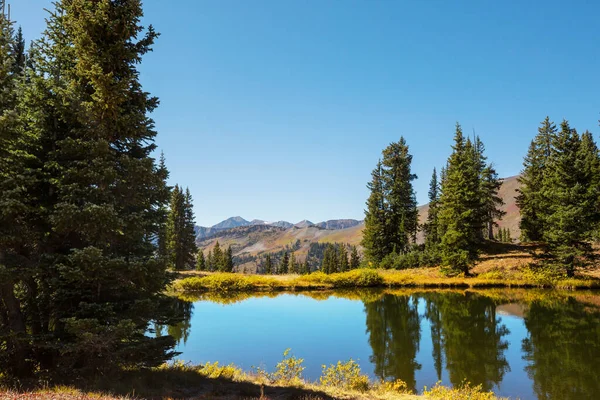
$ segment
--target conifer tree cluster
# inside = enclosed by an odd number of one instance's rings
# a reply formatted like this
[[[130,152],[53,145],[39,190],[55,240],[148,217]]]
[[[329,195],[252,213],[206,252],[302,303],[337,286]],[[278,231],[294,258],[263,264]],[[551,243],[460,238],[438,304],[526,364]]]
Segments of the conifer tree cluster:
[[[321,267],[321,271],[327,274],[341,272],[345,272],[359,267],[360,260],[356,246],[352,246],[349,255],[347,247],[345,244],[334,245],[330,243],[326,246]]]
[[[443,171],[438,199],[434,199],[437,229],[434,234],[430,228],[427,241],[431,244],[438,243],[443,266],[447,269],[468,274],[469,269],[478,258],[478,254],[485,239],[492,239],[495,220],[499,219],[505,214],[500,208],[504,203],[497,193],[502,183],[492,165],[487,163],[482,142],[478,136],[473,140],[464,137],[461,126],[457,123],[455,133],[453,150]],[[435,241],[430,238],[434,235]]]
[[[495,239],[500,242],[505,243],[512,243],[513,239],[511,237],[510,229],[508,228],[500,228],[497,233]]]
[[[577,265],[583,264],[591,251],[591,243],[597,236],[600,219],[600,158],[597,146],[591,133],[587,131],[580,135],[565,119],[561,122],[560,129],[546,116],[531,144],[524,160],[524,169],[519,180],[521,184],[517,201],[521,211],[521,222],[522,240],[541,242],[545,244],[544,263],[566,272],[567,276],[573,276]]]
[[[390,144],[382,153],[382,159],[373,171],[371,182],[367,185],[371,193],[366,203],[365,220],[362,244],[366,256],[369,260],[377,263],[392,252],[399,253],[407,252],[416,239],[418,224],[417,204],[412,182],[417,177],[411,171],[412,156],[409,152],[409,147],[402,136],[398,142]]]
[[[20,30],[15,34],[11,23],[4,14],[0,17],[0,375],[27,377],[38,371],[52,371],[70,376],[107,370],[117,367],[139,367],[159,365],[171,356],[174,342],[171,337],[152,338],[146,334],[150,321],[167,322],[167,310],[162,308],[162,293],[168,281],[165,259],[159,256],[156,241],[164,224],[169,191],[165,184],[167,172],[153,158],[155,131],[153,122],[148,115],[158,106],[158,99],[144,91],[139,81],[138,65],[158,36],[151,26],[146,29],[140,25],[142,10],[138,0],[58,0],[47,19],[47,27],[41,38],[33,43],[26,56],[24,39]]]
[[[197,269],[203,271],[208,271],[215,272],[213,271],[226,272],[233,272],[235,266],[231,246],[229,246],[224,250],[217,240],[212,249],[209,250],[206,258],[202,250],[199,251],[197,257]]]
[[[189,189],[184,190],[176,185],[172,191],[166,227],[166,255],[171,266],[176,270],[193,269],[196,263],[196,256],[198,249],[196,244],[195,227],[192,199]]]

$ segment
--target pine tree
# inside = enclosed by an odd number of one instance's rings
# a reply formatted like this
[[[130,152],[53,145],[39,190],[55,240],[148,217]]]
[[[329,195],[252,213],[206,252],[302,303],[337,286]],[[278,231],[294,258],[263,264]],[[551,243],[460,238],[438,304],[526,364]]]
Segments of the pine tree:
[[[171,188],[166,184],[169,176],[169,172],[166,166],[166,160],[162,152],[159,160],[158,173],[160,176],[163,183],[162,188],[164,201],[159,208],[159,217],[160,219],[157,236],[157,249],[159,257],[165,260],[168,260],[169,254],[169,239],[168,234],[169,214],[169,210],[165,204],[171,196]]]
[[[273,272],[273,266],[271,256],[270,254],[267,254],[265,258],[265,269],[264,267],[265,274],[271,275]]]
[[[335,250],[331,244],[327,244],[324,251],[324,254],[322,262],[321,271],[326,274],[329,274],[335,271],[334,260]]]
[[[216,271],[223,271],[224,269],[224,255],[218,240],[217,240],[213,248],[213,255],[212,259],[215,272]]]
[[[587,240],[594,227],[593,218],[589,218],[587,209],[589,197],[586,185],[590,184],[582,155],[588,151],[582,152],[582,142],[577,132],[569,126],[568,121],[562,121],[560,130],[554,138],[542,187],[542,196],[543,206],[547,210],[543,223],[543,238],[547,245],[547,253],[554,265],[558,268],[564,268],[568,276],[574,276],[576,264],[581,257],[587,255],[591,249]]]
[[[439,187],[436,169],[434,168],[432,177],[430,183],[428,195],[429,203],[429,207],[427,221],[424,228],[425,234],[425,239],[426,247],[432,247],[440,243],[438,220]]]
[[[290,260],[288,252],[286,251],[281,259],[278,271],[279,274],[288,274],[289,270],[289,260]]]
[[[363,232],[362,246],[364,247],[365,256],[371,261],[378,263],[392,250],[386,240],[386,209],[383,185],[382,170],[382,164],[380,160],[372,173],[372,180],[367,186],[371,193],[367,201],[367,210],[365,210],[365,225]]]
[[[22,27],[19,27],[15,36],[14,37],[12,45],[13,66],[12,71],[14,75],[20,75],[24,73],[26,64],[26,59],[25,42],[22,31]]]
[[[188,188],[186,190],[184,200],[184,223],[183,250],[185,257],[184,268],[193,269],[195,264],[195,255],[197,254],[198,250],[196,243],[195,226],[195,220],[193,210],[192,196]]]
[[[346,247],[344,244],[340,244],[339,249],[338,256],[337,256],[339,268],[339,272],[345,272],[349,270],[349,266],[348,255]]]
[[[153,158],[155,130],[149,115],[159,103],[140,86],[138,67],[143,55],[149,51],[157,35],[150,27],[146,31],[139,25],[142,11],[138,1],[118,1],[68,0],[55,3],[56,10],[49,15],[47,29],[32,50],[25,82],[20,110],[20,135],[10,135],[11,144],[5,146],[5,126],[0,126],[0,162],[4,163],[9,157],[20,182],[0,180],[12,189],[23,190],[22,196],[36,208],[12,205],[12,209],[2,211],[2,226],[7,213],[17,210],[34,232],[41,233],[21,252],[20,269],[13,275],[11,257],[6,258],[5,236],[0,241],[0,257],[4,258],[1,275],[11,277],[0,286],[3,307],[12,312],[14,287],[6,288],[7,284],[21,286],[25,301],[19,307],[20,321],[11,317],[9,336],[19,337],[20,345],[28,348],[24,361],[31,360],[31,369],[53,370],[57,374],[96,373],[119,368],[156,366],[172,356],[173,338],[153,338],[145,334],[150,320],[164,320],[166,310],[161,308],[161,297],[168,279],[165,262],[156,256],[156,240],[162,221],[160,209],[164,204],[164,181]],[[6,51],[7,21],[0,16],[0,57],[18,50],[20,43]],[[0,98],[1,124],[9,123],[3,98],[11,89],[2,81]],[[10,194],[1,187],[2,207]],[[11,55],[13,72],[22,67]],[[11,352],[20,358],[25,354],[15,347]],[[0,63],[0,79],[4,80],[3,69],[7,64]],[[13,344],[0,339],[0,349]],[[0,359],[0,374],[5,372],[5,361]],[[10,374],[23,375],[25,371],[12,370]],[[43,349],[38,347],[40,337],[44,338]],[[1,165],[0,174],[11,173]],[[21,229],[20,220],[11,229]]]
[[[417,176],[411,172],[412,154],[411,156],[405,140],[402,136],[399,141],[391,144],[383,150],[382,171],[382,176],[385,202],[387,203],[387,210],[385,235],[385,241],[391,250],[400,253],[407,251],[409,244],[415,242],[418,225],[418,215],[416,198],[412,183]]]
[[[177,184],[171,194],[171,200],[166,231],[167,233],[167,252],[169,256],[173,267],[177,270],[182,270],[188,268],[193,268],[195,263],[195,256],[198,250],[195,241],[195,228],[192,201],[192,199],[188,188],[185,193]]]
[[[37,184],[37,175],[41,172],[34,150],[39,143],[37,132],[25,128],[22,123],[25,118],[33,116],[23,105],[24,98],[23,87],[18,84],[22,81],[22,72],[17,70],[18,56],[14,50],[18,43],[13,40],[11,22],[0,12],[0,277],[0,349],[0,375],[5,374],[24,377],[32,371],[32,364],[28,361],[31,348],[31,334],[41,334],[37,328],[32,332],[31,321],[38,322],[37,307],[42,297],[35,299],[17,295],[31,283],[32,290],[37,284],[33,279],[36,275],[36,251],[40,238],[32,222],[39,220],[40,205],[33,202],[31,188]],[[23,310],[23,304],[30,305],[29,310]]]
[[[292,274],[296,274],[300,271],[298,271],[298,267],[294,253],[293,252],[290,254],[289,263],[289,273]]]
[[[196,269],[199,271],[203,271],[207,270],[206,260],[204,254],[203,250],[199,250],[197,257]]]
[[[308,260],[308,256],[307,255],[303,264],[301,273],[304,274],[308,274],[311,272]]]
[[[232,251],[231,246],[228,246],[225,252],[224,251],[223,270],[225,272],[233,272],[234,265]]]
[[[440,199],[439,220],[445,231],[441,241],[442,257],[443,264],[451,269],[468,274],[470,267],[478,257],[478,249],[483,225],[478,211],[481,205],[480,194],[480,183],[477,163],[473,156],[474,150],[473,144],[469,139],[465,140],[461,127],[457,123],[454,141],[453,152],[449,159]]]
[[[350,264],[349,266],[351,270],[353,270],[359,268],[360,264],[360,259],[357,248],[356,246],[352,246],[350,257]]]
[[[546,217],[547,210],[544,206],[542,193],[544,190],[543,185],[545,173],[549,158],[552,153],[552,148],[557,132],[555,125],[547,116],[538,129],[538,133],[530,145],[527,155],[525,156],[523,164],[524,168],[518,180],[520,184],[516,201],[519,208],[521,217],[520,226],[523,241],[538,241],[542,240],[544,228],[543,223]]]
[[[212,250],[209,250],[206,260],[206,267],[208,271],[212,271],[211,272],[216,270],[214,262],[213,254]]]
[[[493,239],[493,228],[498,225],[496,221],[502,218],[506,213],[501,208],[504,204],[503,199],[497,194],[502,184],[502,180],[499,179],[495,170],[492,165],[486,163],[487,158],[484,154],[485,149],[483,143],[477,135],[474,144],[474,157],[478,167],[480,183],[480,202],[479,217],[487,228],[485,234],[488,239]]]

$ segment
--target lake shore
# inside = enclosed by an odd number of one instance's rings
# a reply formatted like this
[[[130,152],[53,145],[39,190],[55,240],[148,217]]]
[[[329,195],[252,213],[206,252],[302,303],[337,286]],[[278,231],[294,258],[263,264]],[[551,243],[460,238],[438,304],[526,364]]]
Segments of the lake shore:
[[[245,291],[256,292],[322,290],[368,287],[399,288],[403,287],[412,288],[538,288],[572,290],[600,289],[600,271],[595,268],[579,271],[575,277],[570,278],[560,273],[532,267],[527,257],[512,256],[508,257],[490,257],[477,265],[473,270],[472,276],[446,276],[436,267],[401,270],[359,269],[341,273],[325,274],[317,271],[307,275],[258,275],[252,274],[187,271],[178,272],[178,278],[169,289],[174,293],[225,292]]]
[[[171,365],[147,370],[125,371],[117,378],[105,378],[76,385],[55,386],[36,390],[13,390],[0,388],[0,399],[81,400],[166,399],[181,399],[248,400],[293,400],[419,400],[424,399],[441,400],[451,398],[455,400],[500,400],[493,393],[481,391],[478,387],[451,388],[438,386],[424,390],[423,394],[406,393],[401,381],[382,383],[369,382],[366,387],[362,381],[357,388],[352,388],[352,380],[345,381],[344,385],[313,383],[307,382],[300,379],[287,377],[274,381],[255,373],[246,373],[233,365],[221,366],[216,363],[203,366],[194,366],[175,363]]]

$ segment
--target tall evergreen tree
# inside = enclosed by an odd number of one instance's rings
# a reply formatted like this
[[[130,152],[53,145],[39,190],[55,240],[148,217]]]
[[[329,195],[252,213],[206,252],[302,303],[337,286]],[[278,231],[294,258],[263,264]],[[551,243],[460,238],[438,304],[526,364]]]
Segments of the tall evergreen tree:
[[[402,136],[399,141],[391,144],[383,150],[382,175],[385,201],[387,205],[386,228],[386,241],[392,250],[401,253],[407,251],[409,244],[415,242],[418,224],[418,215],[416,198],[412,183],[417,176],[411,172],[412,156],[409,152],[409,147]]]
[[[554,123],[547,116],[538,129],[538,133],[531,143],[527,154],[523,163],[524,168],[518,180],[520,184],[516,201],[520,211],[521,218],[520,225],[522,240],[527,241],[538,241],[542,240],[544,228],[543,223],[546,217],[547,211],[544,207],[542,198],[544,176],[550,155],[551,156],[553,143],[557,134],[557,129]]]
[[[479,212],[481,204],[480,193],[480,182],[477,163],[473,155],[474,150],[472,142],[464,138],[461,127],[457,123],[452,154],[449,159],[440,199],[439,220],[445,231],[441,241],[442,259],[444,266],[454,270],[468,274],[470,267],[478,257],[478,248],[481,241],[480,237],[483,227]]]
[[[273,266],[271,256],[272,255],[268,254],[265,257],[265,266],[264,270],[265,274],[269,274],[269,275],[273,273]]]
[[[195,219],[193,209],[193,203],[191,194],[188,187],[186,188],[184,200],[184,234],[183,238],[184,252],[186,256],[185,263],[185,268],[194,268],[195,261],[195,257],[198,251],[196,243],[195,224]]]
[[[15,176],[27,180],[16,185],[2,177],[2,184],[23,191],[22,196],[36,205],[34,213],[27,216],[27,209],[20,206],[19,215],[27,217],[27,223],[41,233],[32,243],[33,254],[20,250],[20,270],[13,272],[4,243],[0,244],[3,307],[14,312],[15,287],[19,286],[26,297],[9,325],[9,335],[19,337],[20,353],[30,370],[58,369],[64,373],[94,372],[119,367],[155,366],[170,358],[173,338],[152,338],[146,335],[149,321],[164,319],[161,296],[168,279],[164,262],[156,256],[155,240],[161,223],[160,209],[164,203],[164,182],[153,157],[155,132],[153,122],[148,116],[159,103],[140,86],[137,67],[143,55],[149,51],[157,35],[150,27],[144,32],[140,22],[142,11],[139,1],[67,0],[55,3],[56,10],[48,16],[48,28],[33,49],[20,111],[22,130],[33,153],[24,160],[27,165],[38,164],[30,176],[24,164]],[[1,16],[0,57],[5,57],[6,20]],[[1,160],[14,149],[1,143]],[[0,126],[0,141],[5,140],[5,130]],[[2,96],[10,92],[2,81]],[[0,360],[0,373],[5,372],[5,363]],[[19,157],[26,156],[25,149],[19,149]],[[2,202],[10,194],[2,190]],[[44,338],[43,348],[38,346],[40,337]],[[10,373],[25,375],[24,369]],[[3,115],[7,114],[0,98]],[[8,212],[16,210],[14,202]],[[2,165],[0,175],[7,172]],[[9,214],[2,210],[2,219]]]
[[[231,246],[228,246],[225,252],[224,251],[223,270],[225,272],[233,272],[234,265],[232,251]]]
[[[349,266],[351,270],[359,268],[360,264],[360,259],[357,248],[356,246],[352,246],[350,257],[350,264]]]
[[[568,121],[562,121],[560,130],[554,138],[547,168],[544,174],[542,190],[542,197],[543,205],[547,211],[543,223],[543,238],[547,245],[547,252],[554,264],[559,268],[565,268],[568,277],[574,275],[576,265],[582,256],[587,255],[591,249],[589,243],[590,234],[595,227],[593,214],[598,212],[596,208],[593,212],[588,209],[590,177],[585,167],[584,154],[589,154],[588,150],[582,152],[582,142],[577,132],[569,126]],[[592,199],[592,205],[596,205],[596,199]]]
[[[370,195],[366,203],[367,207],[365,211],[365,226],[363,230],[363,235],[362,244],[366,257],[371,261],[378,263],[392,250],[386,242],[386,208],[383,185],[382,170],[382,164],[380,160],[372,173],[372,180],[367,186],[370,191]]]
[[[164,201],[159,208],[159,217],[160,219],[157,237],[158,255],[165,260],[168,260],[169,254],[169,239],[168,234],[169,214],[169,210],[166,203],[170,196],[171,189],[167,184],[167,180],[169,176],[169,172],[166,166],[166,161],[163,153],[161,152],[159,163],[158,172],[160,174],[163,184],[161,188],[163,192],[163,197]]]
[[[26,64],[26,58],[25,41],[23,35],[22,29],[23,28],[19,27],[15,36],[14,37],[12,45],[13,65],[12,72],[16,75],[20,75],[24,73]]]
[[[196,269],[199,271],[203,271],[207,270],[206,260],[203,250],[199,250],[198,253],[197,258]]]
[[[216,268],[215,267],[214,261],[213,254],[212,250],[209,250],[209,251],[206,258],[206,266],[208,271],[215,271]]]
[[[502,184],[502,180],[498,178],[497,173],[492,165],[486,163],[487,158],[484,154],[485,149],[484,145],[479,136],[475,136],[474,151],[475,162],[478,166],[480,191],[480,203],[479,215],[486,228],[485,235],[489,240],[493,239],[493,228],[498,225],[496,221],[502,218],[507,213],[500,208],[504,205],[503,199],[499,196],[498,192]]]
[[[294,254],[293,251],[290,255],[289,262],[289,273],[292,274],[296,274],[300,271],[298,271],[298,265]]]
[[[349,270],[348,252],[347,251],[346,247],[342,242],[339,247],[338,257],[339,272],[345,272]]]
[[[24,93],[21,84],[22,73],[16,69],[17,55],[14,50],[16,43],[13,39],[11,22],[0,12],[0,349],[0,374],[6,373],[12,375],[23,376],[32,371],[33,365],[27,361],[30,357],[31,345],[28,329],[27,320],[36,320],[37,305],[35,301],[19,298],[18,293],[27,288],[35,274],[36,250],[40,238],[30,222],[39,220],[39,204],[33,204],[30,188],[37,183],[36,177],[39,166],[34,150],[39,141],[35,132],[23,129],[22,120],[30,116],[28,110],[23,107]],[[24,305],[30,305],[29,310],[24,310]]]
[[[425,242],[427,247],[431,247],[439,244],[440,239],[438,229],[439,229],[438,225],[439,191],[439,186],[436,169],[434,168],[430,183],[428,195],[429,203],[429,207],[427,221],[424,228],[425,234]]]
[[[290,260],[288,252],[286,251],[281,259],[278,271],[279,274],[287,274],[289,270],[289,260]]]
[[[212,258],[213,264],[213,269],[217,271],[223,271],[224,269],[224,255],[218,240],[217,240],[213,248]]]
[[[178,270],[182,270],[188,268],[193,268],[195,263],[195,256],[198,250],[195,241],[195,234],[193,208],[191,195],[188,189],[184,192],[177,184],[171,194],[171,199],[167,225],[167,250],[173,267]]]

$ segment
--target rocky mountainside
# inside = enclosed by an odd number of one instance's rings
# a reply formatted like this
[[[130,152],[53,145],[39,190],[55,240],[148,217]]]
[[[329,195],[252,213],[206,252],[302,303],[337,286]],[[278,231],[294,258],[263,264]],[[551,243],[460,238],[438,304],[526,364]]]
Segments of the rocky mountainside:
[[[362,239],[362,230],[365,222],[350,219],[330,220],[314,224],[306,219],[294,225],[288,222],[282,221],[271,223],[259,220],[247,221],[239,217],[235,217],[209,228],[198,227],[197,243],[203,251],[208,252],[218,240],[221,246],[231,246],[240,270],[251,271],[256,270],[256,260],[268,253],[276,253],[286,251],[293,251],[298,259],[302,260],[307,254],[312,243],[345,243],[359,246]],[[520,235],[519,225],[520,217],[515,198],[519,184],[516,176],[505,178],[499,194],[505,203],[503,208],[506,213],[505,217],[498,222],[500,227],[510,229],[512,239],[517,239]],[[419,207],[419,219],[420,223],[426,222],[428,205]],[[218,227],[229,224],[239,224],[235,227],[226,229]],[[417,239],[422,241],[422,232]]]

